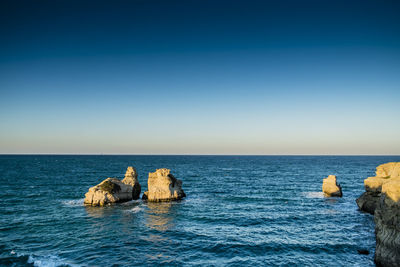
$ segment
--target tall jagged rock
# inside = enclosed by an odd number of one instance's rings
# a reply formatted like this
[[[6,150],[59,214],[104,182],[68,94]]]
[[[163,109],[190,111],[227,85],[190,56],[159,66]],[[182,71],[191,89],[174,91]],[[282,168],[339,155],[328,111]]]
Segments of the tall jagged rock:
[[[157,172],[149,173],[148,184],[148,190],[143,195],[143,199],[154,202],[165,201],[177,200],[181,199],[186,196],[182,188],[182,181],[177,179],[171,174],[169,169],[162,168],[155,171]]]
[[[114,178],[108,178],[103,181],[99,184],[90,188],[88,192],[85,195],[84,204],[94,206],[103,206],[112,203],[124,202],[139,198],[141,188],[139,183],[137,179],[137,174],[136,170],[132,167],[128,167],[125,177],[122,181],[118,179]]]
[[[137,200],[135,199],[139,199],[140,194],[141,190],[141,185],[140,185],[137,177],[139,177],[135,168],[130,166],[129,168],[128,166],[124,179],[123,178],[122,182],[133,187],[132,192],[132,199]]]
[[[340,185],[338,183],[337,185],[337,180],[335,175],[329,175],[327,178],[323,179],[322,192],[323,190],[324,196],[329,197],[342,197],[342,190]]]
[[[383,185],[395,179],[400,179],[400,162],[392,162],[380,165],[376,169],[376,177],[369,177],[364,180],[365,191],[356,201],[358,206],[360,210],[365,211],[373,215],[376,208],[380,198]]]

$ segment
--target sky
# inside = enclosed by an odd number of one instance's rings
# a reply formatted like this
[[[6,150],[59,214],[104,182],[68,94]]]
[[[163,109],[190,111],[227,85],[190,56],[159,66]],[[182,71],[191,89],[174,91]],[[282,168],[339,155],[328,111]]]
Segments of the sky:
[[[211,154],[299,155],[400,155],[400,1],[336,1],[330,0],[230,1],[208,0],[164,1],[142,0],[90,1],[0,1],[0,153],[91,154]]]

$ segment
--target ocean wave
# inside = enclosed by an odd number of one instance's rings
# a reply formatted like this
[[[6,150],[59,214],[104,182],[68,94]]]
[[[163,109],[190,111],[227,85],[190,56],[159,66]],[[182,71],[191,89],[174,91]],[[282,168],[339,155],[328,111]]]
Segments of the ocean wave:
[[[75,199],[73,200],[63,200],[62,203],[66,206],[74,207],[75,206],[83,206],[84,202],[84,199]]]
[[[30,255],[27,261],[27,263],[33,264],[34,266],[41,267],[50,267],[63,266],[67,266],[69,265],[63,262],[59,258],[55,256],[39,257]]]

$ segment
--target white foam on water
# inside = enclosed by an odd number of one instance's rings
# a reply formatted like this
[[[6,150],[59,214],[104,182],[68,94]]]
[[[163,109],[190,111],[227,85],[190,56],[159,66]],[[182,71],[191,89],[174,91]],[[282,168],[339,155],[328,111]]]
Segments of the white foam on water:
[[[76,199],[72,200],[63,200],[62,203],[66,206],[71,206],[69,207],[78,206],[83,206],[84,202],[84,199]]]
[[[305,197],[310,198],[324,198],[324,196],[323,192],[306,192],[304,193]]]
[[[139,206],[136,206],[130,210],[128,211],[132,213],[137,213],[143,210],[143,208]]]
[[[34,266],[39,267],[50,267],[69,266],[79,266],[79,265],[68,263],[60,258],[54,255],[44,256],[36,256],[30,255],[27,261],[27,263],[33,264]]]

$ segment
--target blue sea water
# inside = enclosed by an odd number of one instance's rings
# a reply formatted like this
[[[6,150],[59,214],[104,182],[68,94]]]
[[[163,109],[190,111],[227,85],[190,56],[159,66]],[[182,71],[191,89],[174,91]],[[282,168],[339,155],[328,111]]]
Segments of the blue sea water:
[[[372,266],[375,242],[373,216],[358,211],[355,200],[363,191],[363,179],[374,175],[376,165],[392,161],[400,161],[400,156],[97,156],[31,155],[21,156],[1,155],[0,160],[0,266],[110,266],[158,265],[173,266],[272,266]],[[139,200],[105,207],[84,207],[83,198],[88,188],[108,177],[123,177],[127,166],[136,166],[143,191],[147,189],[147,173],[162,167],[169,168],[175,176],[183,181],[183,187],[187,195],[186,200],[169,203],[147,203]],[[337,175],[344,192],[343,198],[324,198],[321,193],[322,178],[330,174]],[[357,249],[366,249],[370,251],[369,255],[359,255]]]

